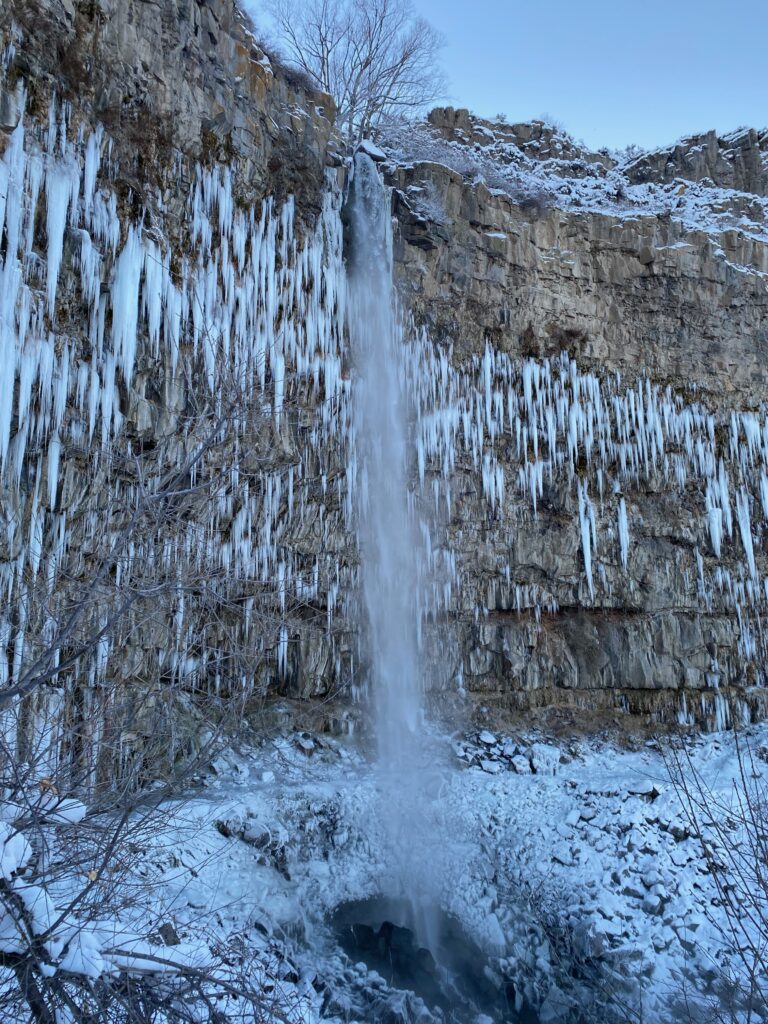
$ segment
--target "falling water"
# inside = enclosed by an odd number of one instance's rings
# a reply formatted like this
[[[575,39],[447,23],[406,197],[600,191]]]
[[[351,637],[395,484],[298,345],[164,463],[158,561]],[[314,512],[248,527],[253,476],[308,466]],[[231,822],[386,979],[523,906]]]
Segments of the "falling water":
[[[419,945],[428,949],[442,976],[449,977],[455,970],[444,931],[446,916],[441,912],[444,844],[439,842],[433,795],[446,757],[432,740],[423,715],[424,657],[419,641],[428,561],[416,520],[419,501],[409,501],[408,400],[407,346],[392,279],[392,228],[390,194],[369,156],[357,154],[348,207],[350,241],[348,318],[355,371],[353,383],[355,451],[359,471],[358,506],[362,590],[367,621],[371,688],[374,706],[387,872],[380,880],[382,905],[397,915],[389,923],[411,930]]]
[[[419,741],[422,683],[417,637],[419,578],[418,546],[408,505],[407,468],[407,426],[401,369],[403,362],[402,325],[396,309],[392,279],[392,234],[389,196],[370,157],[363,153],[356,155],[349,203],[351,239],[349,323],[355,367],[355,429],[360,478],[359,528],[362,584],[369,631],[371,682],[375,706],[379,762],[384,773],[408,777],[414,770]]]

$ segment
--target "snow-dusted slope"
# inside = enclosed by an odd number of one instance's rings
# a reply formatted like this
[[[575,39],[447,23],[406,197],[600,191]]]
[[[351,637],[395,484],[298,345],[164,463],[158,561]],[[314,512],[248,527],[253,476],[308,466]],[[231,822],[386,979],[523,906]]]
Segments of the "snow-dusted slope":
[[[670,778],[675,758],[654,744],[632,753],[604,744],[578,741],[560,748],[527,739],[494,736],[487,732],[456,742],[463,770],[445,753],[424,770],[432,797],[423,829],[434,841],[420,848],[420,836],[410,836],[411,850],[422,854],[430,897],[457,919],[483,952],[496,985],[507,983],[549,1022],[649,1019],[661,1023],[686,1019],[686,1003],[698,1020],[727,1002],[729,985],[736,1000],[730,1006],[739,1021],[738,993],[748,991],[738,980],[749,967],[738,951],[738,938],[744,947],[754,907],[744,907],[741,924],[723,905],[711,857],[722,863],[724,875],[742,869],[732,857],[740,839],[733,830],[734,847],[725,850],[721,829],[743,788],[733,737],[711,737],[694,745],[683,757],[690,782],[696,776],[710,797],[711,827],[702,841],[693,835],[689,812]],[[222,759],[199,800],[178,812],[159,841],[163,852],[145,848],[139,862],[163,896],[158,921],[172,921],[181,937],[198,935],[202,919],[220,935],[257,925],[279,939],[287,930],[302,968],[305,987],[318,972],[326,1006],[343,1018],[362,1021],[395,997],[363,963],[353,964],[337,947],[325,916],[345,902],[378,895],[397,852],[388,848],[387,833],[378,817],[377,776],[350,746],[295,736],[266,744],[261,750]],[[742,738],[742,754],[764,750],[764,729]]]
[[[433,110],[428,123],[385,128],[381,136],[389,154],[399,164],[417,161],[440,163],[471,178],[483,180],[489,189],[512,195],[525,205],[538,206],[552,205],[566,211],[604,214],[625,219],[647,216],[674,218],[688,231],[700,231],[715,235],[731,229],[759,242],[768,241],[768,199],[765,188],[749,190],[755,176],[731,174],[730,181],[743,188],[717,186],[705,173],[706,165],[698,169],[689,166],[691,154],[707,147],[694,145],[698,140],[685,140],[674,148],[618,162],[607,153],[590,153],[563,132],[543,122],[511,126],[504,122],[490,122],[450,108]],[[721,151],[715,150],[723,167],[738,165],[739,151],[732,143],[751,134],[745,131],[723,139]],[[768,142],[762,154],[754,132],[757,165],[768,166]],[[654,176],[648,167],[654,160],[666,170]]]

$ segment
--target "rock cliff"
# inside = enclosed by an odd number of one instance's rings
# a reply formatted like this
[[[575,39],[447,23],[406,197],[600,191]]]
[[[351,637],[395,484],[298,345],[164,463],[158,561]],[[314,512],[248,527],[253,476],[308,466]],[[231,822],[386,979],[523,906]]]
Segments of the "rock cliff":
[[[332,102],[270,64],[232,2],[76,3],[48,1],[3,5],[0,77],[0,295],[3,362],[0,437],[4,529],[0,562],[5,598],[0,636],[4,712],[21,754],[69,764],[74,780],[92,785],[123,774],[139,779],[167,768],[204,741],[233,699],[257,715],[264,693],[279,678],[282,691],[306,695],[338,685],[343,654],[330,655],[338,557],[329,541],[323,496],[347,460],[332,444],[344,386],[339,369],[340,326],[334,282],[343,278]],[[300,511],[285,537],[294,504]]]
[[[255,720],[271,694],[298,700],[336,729],[361,687],[354,500],[357,467],[350,418],[351,366],[346,338],[342,160],[332,126],[333,103],[273,64],[251,35],[232,1],[15,0],[0,11],[0,279],[2,342],[0,453],[4,492],[0,566],[7,603],[0,627],[1,679],[24,709],[4,700],[22,750],[43,742],[91,782],[122,772],[143,776],[193,750],[232,703]],[[413,502],[429,536],[425,642],[437,652],[434,685],[507,708],[567,707],[713,725],[762,713],[766,588],[768,263],[761,135],[733,136],[699,159],[693,146],[623,164],[580,146],[549,125],[498,125],[445,109],[431,114],[431,123],[384,139],[396,226],[396,277],[412,330],[403,359],[413,421]]]
[[[143,202],[147,188],[165,178],[175,159],[237,161],[239,186],[245,196],[296,196],[302,215],[317,216],[334,114],[333,100],[325,94],[308,94],[300,79],[274,67],[251,33],[235,0],[173,0],[169,3],[122,2],[104,0],[14,0],[0,10],[0,31],[5,35],[7,68],[1,108],[3,128],[11,130],[21,115],[11,87],[21,78],[25,84],[27,114],[46,122],[52,93],[71,105],[74,124],[101,125],[108,134],[123,189],[133,188]]]
[[[678,178],[702,182],[708,185],[763,196],[768,195],[768,131],[761,132],[751,128],[742,128],[719,138],[714,131],[685,138],[672,146],[638,156],[626,166],[625,173],[632,182],[668,182]]]
[[[465,111],[439,110],[429,116],[434,132],[390,140],[395,211],[399,226],[398,275],[403,301],[433,337],[452,341],[454,365],[481,389],[484,375],[493,376],[493,401],[506,406],[509,373],[517,396],[526,392],[526,409],[499,410],[495,456],[507,483],[489,513],[470,474],[460,480],[448,529],[458,550],[464,607],[484,607],[488,617],[461,625],[464,679],[485,697],[524,706],[558,703],[595,708],[619,708],[722,723],[734,694],[747,695],[742,714],[759,713],[763,703],[761,655],[751,656],[752,634],[733,583],[746,581],[745,605],[763,604],[763,455],[753,465],[748,434],[764,430],[768,333],[768,240],[758,134],[747,132],[712,143],[721,165],[720,184],[750,184],[755,196],[726,191],[700,179],[713,165],[693,162],[698,148],[686,143],[671,152],[659,185],[636,185],[643,157],[620,169],[608,158],[584,152],[541,123],[528,127],[478,121]],[[598,394],[583,404],[594,424],[596,450],[559,471],[556,433],[570,434],[559,401],[582,403],[566,375],[583,374]],[[621,444],[649,415],[662,417],[657,453],[628,470]],[[728,502],[751,503],[753,539],[733,528],[736,512],[713,509],[712,484],[722,458]],[[698,462],[687,427],[670,437],[667,416],[671,409],[704,420],[708,465]],[[711,524],[722,515],[731,522],[733,542],[722,546]],[[588,544],[582,537],[588,489],[594,503]],[[632,523],[628,555],[620,550],[624,516]],[[624,431],[617,405],[629,396],[633,408]],[[517,611],[522,595],[535,607],[529,618]],[[585,557],[599,583],[585,588]]]

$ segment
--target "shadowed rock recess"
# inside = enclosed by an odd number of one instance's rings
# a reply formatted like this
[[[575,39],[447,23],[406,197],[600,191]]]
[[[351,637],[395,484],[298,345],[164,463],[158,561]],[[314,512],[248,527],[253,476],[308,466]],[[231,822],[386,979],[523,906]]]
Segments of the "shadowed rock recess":
[[[13,718],[21,746],[43,743],[93,782],[170,765],[207,735],[206,719],[236,694],[249,714],[272,696],[293,699],[328,727],[340,727],[366,677],[360,654],[355,496],[357,463],[350,414],[354,376],[345,321],[344,192],[347,170],[333,126],[333,103],[269,62],[231,0],[10,0],[0,8],[0,470],[2,478],[0,681],[9,686],[44,677]],[[564,708],[712,726],[763,714],[768,474],[768,255],[766,134],[743,130],[721,140],[707,135],[622,164],[611,153],[590,153],[552,125],[485,122],[451,109],[434,111],[428,124],[385,133],[383,175],[393,190],[395,272],[409,329],[402,360],[411,413],[413,499],[430,539],[424,642],[443,651],[433,685],[506,709]],[[62,750],[55,723],[77,723],[77,742]]]

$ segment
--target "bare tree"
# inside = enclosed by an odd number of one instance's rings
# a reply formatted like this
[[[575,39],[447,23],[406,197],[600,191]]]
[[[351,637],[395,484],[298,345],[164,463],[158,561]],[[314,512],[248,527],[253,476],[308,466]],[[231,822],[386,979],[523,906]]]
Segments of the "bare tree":
[[[321,89],[334,97],[338,107],[338,123],[350,143],[359,140],[384,120],[414,113],[445,93],[445,80],[438,64],[438,56],[443,43],[441,36],[425,19],[416,16],[409,0],[272,0],[269,8],[288,57]]]

